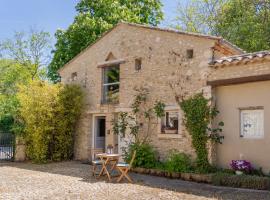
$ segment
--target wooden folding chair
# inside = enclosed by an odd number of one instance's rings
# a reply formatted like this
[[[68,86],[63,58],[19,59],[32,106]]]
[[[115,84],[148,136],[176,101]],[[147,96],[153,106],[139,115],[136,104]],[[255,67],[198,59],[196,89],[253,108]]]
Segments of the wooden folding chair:
[[[132,165],[135,159],[136,155],[136,151],[134,151],[132,157],[132,158],[129,164],[127,163],[118,163],[116,166],[117,168],[121,173],[120,177],[117,180],[117,182],[119,182],[125,177],[130,183],[134,183],[133,182],[129,175],[128,174],[129,170],[132,168]]]
[[[92,162],[92,175],[96,178],[97,178],[96,174],[97,176],[99,174],[99,171],[98,174],[97,173],[98,166],[100,166],[101,167],[104,161],[100,159],[98,159],[96,158],[96,154],[98,154],[98,152],[95,152],[93,157],[94,159]]]

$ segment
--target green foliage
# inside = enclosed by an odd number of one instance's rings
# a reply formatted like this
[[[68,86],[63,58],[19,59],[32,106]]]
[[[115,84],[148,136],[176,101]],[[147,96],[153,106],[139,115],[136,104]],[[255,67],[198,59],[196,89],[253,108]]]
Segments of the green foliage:
[[[192,0],[185,3],[179,2],[176,28],[188,31],[215,35],[220,36],[235,44],[246,51],[251,52],[264,50],[268,50],[270,47],[269,37],[270,33],[269,24],[270,26],[270,12],[269,8],[270,4],[269,0],[262,1],[260,0]]]
[[[270,178],[266,177],[253,176],[249,175],[235,175],[224,173],[217,173],[213,175],[212,180],[212,181],[214,185],[223,186],[236,187],[241,188],[245,188],[263,190],[269,190],[270,188]]]
[[[270,33],[270,10],[269,8],[270,4],[269,0],[264,1],[258,0],[229,0],[222,8],[217,16],[216,21],[215,32],[235,44],[242,48],[248,52],[251,52],[264,50],[268,50],[270,47],[269,37]]]
[[[156,101],[156,102],[153,108],[154,112],[158,118],[160,118],[165,116],[165,105],[164,103],[160,101]]]
[[[57,161],[71,159],[73,151],[73,136],[76,123],[81,111],[83,95],[82,92],[78,86],[63,86],[59,84],[54,85],[44,82],[38,81],[34,81],[26,86],[21,86],[17,96],[20,103],[19,113],[24,125],[24,136],[26,143],[26,152],[28,157],[35,162],[39,163],[43,163],[49,160]]]
[[[220,9],[227,0],[192,0],[188,1],[184,1],[186,2],[179,1],[179,4],[177,8],[177,15],[176,19],[177,25],[176,23],[175,28],[180,29],[185,31],[201,33],[208,34],[215,34],[216,19],[219,14]]]
[[[118,119],[112,122],[113,130],[114,134],[120,134],[121,137],[125,137],[127,131],[129,130],[129,134],[135,139],[135,143],[139,143],[138,144],[147,142],[149,136],[153,131],[153,121],[165,115],[164,107],[165,109],[165,104],[160,101],[156,101],[155,105],[148,105],[147,98],[149,94],[148,89],[144,88],[135,88],[136,95],[135,96],[132,105],[131,104],[132,111],[131,113],[121,112],[118,115]],[[147,122],[146,126],[142,125]],[[144,134],[139,134],[141,132]]]
[[[11,60],[0,60],[0,72],[1,70],[0,77],[0,130],[7,132],[11,132],[13,129],[14,124],[16,120],[16,118],[18,107],[18,100],[16,96],[16,94],[18,90],[18,84],[27,84],[31,78],[32,77],[28,70],[23,66]]]
[[[128,151],[124,151],[124,158],[126,162],[130,162],[131,159],[134,151],[136,150],[136,156],[133,165],[133,167],[153,168],[155,167],[157,162],[156,153],[153,148],[150,144],[142,143],[144,144],[133,143],[131,144],[130,144],[128,149],[126,150]]]
[[[186,127],[188,131],[192,137],[192,144],[195,149],[197,156],[196,160],[197,170],[203,172],[211,170],[211,167],[208,161],[208,157],[207,142],[209,138],[208,133],[207,135],[207,130],[209,130],[208,126],[211,120],[216,116],[218,112],[209,105],[209,100],[204,97],[202,93],[199,93],[179,103],[184,113],[184,122]]]
[[[53,133],[52,146],[53,144],[52,155],[52,160],[56,161],[72,159],[73,153],[73,146],[75,129],[76,123],[80,116],[82,110],[83,104],[83,94],[80,86],[76,85],[66,85],[62,87],[58,95],[58,108],[57,106],[56,111],[54,118],[55,130]]]
[[[48,63],[50,51],[50,34],[47,32],[31,29],[27,35],[25,32],[15,32],[15,33],[12,39],[7,39],[0,42],[0,52],[3,57],[10,60],[15,61],[15,63],[19,64],[24,67],[27,72],[31,74],[31,79],[40,78],[45,78],[45,70]]]
[[[162,20],[163,16],[161,9],[162,5],[160,0],[101,0],[81,0],[76,7],[78,14],[75,18],[73,24],[70,25],[67,30],[58,30],[55,35],[57,39],[53,59],[49,67],[49,77],[54,81],[58,81],[57,70],[60,68],[80,52],[99,38],[106,31],[111,28],[120,21],[134,22],[135,23],[157,25]]]
[[[175,151],[170,152],[168,159],[165,163],[165,169],[170,172],[191,172],[193,169],[192,162],[189,156],[183,153],[180,153],[174,150]]]

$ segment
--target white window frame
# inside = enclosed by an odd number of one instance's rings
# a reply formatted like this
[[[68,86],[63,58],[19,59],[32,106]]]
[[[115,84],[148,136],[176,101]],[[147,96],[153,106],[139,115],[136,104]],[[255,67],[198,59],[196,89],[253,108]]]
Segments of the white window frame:
[[[116,66],[117,65],[110,65],[112,66],[107,66],[102,69],[102,98],[101,102],[107,104],[105,103],[109,103],[111,102],[107,102],[107,100],[104,95],[105,95],[105,88],[106,86],[119,85],[119,93],[120,91],[120,65],[118,65],[119,71],[119,81],[117,82],[109,83],[105,83],[105,75],[106,77],[105,72],[106,68],[112,68]]]
[[[262,108],[255,108],[251,109],[245,108],[247,109],[240,109],[240,137],[246,139],[263,139],[264,137],[264,109]],[[249,115],[247,114],[251,115],[253,114],[258,116],[254,116],[258,118],[257,120],[260,120],[257,125],[262,127],[257,127],[257,133],[249,134],[245,133],[244,120],[244,115]]]

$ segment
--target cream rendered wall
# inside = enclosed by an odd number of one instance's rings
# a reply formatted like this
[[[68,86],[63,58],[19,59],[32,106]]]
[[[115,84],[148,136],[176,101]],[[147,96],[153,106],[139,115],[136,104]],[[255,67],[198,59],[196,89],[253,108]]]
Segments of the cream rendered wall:
[[[265,81],[261,82],[257,82],[227,86],[222,86],[215,88],[215,98],[217,107],[220,112],[216,122],[223,121],[225,124],[223,134],[225,137],[223,144],[217,146],[217,164],[222,167],[229,168],[229,163],[234,159],[245,159],[251,162],[256,167],[262,167],[264,171],[268,173],[270,170],[270,159],[269,155],[270,149],[270,125],[269,121],[270,117],[270,81]],[[256,107],[259,106],[264,106],[264,139],[249,139],[240,137],[240,113],[239,108],[252,107]]]

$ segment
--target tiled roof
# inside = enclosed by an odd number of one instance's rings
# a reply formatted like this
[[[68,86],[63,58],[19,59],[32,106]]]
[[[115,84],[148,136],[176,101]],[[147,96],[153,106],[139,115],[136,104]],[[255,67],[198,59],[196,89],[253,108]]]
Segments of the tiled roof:
[[[263,58],[267,56],[270,56],[270,51],[259,51],[261,52],[257,52],[244,54],[232,56],[227,57],[223,57],[219,59],[212,61],[208,64],[212,65],[227,64],[235,64],[243,61],[247,62],[252,60],[256,58]]]

